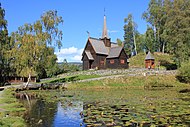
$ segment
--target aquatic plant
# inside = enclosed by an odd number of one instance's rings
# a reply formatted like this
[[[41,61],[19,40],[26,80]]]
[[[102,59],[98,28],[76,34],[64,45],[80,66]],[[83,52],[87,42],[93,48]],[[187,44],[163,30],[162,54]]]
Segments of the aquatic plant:
[[[84,119],[84,123],[88,126],[96,126],[94,125],[103,126],[143,126],[141,127],[148,126],[162,126],[166,127],[171,126],[177,126],[180,124],[184,126],[189,126],[190,111],[189,106],[190,108],[190,103],[189,101],[185,101],[179,98],[183,97],[185,96],[180,94],[174,89],[170,90],[163,90],[161,93],[161,90],[151,91],[133,90],[129,89],[131,90],[125,91],[126,93],[125,99],[120,102],[116,103],[115,103],[114,99],[117,99],[113,96],[108,97],[110,96],[109,95],[103,99],[97,98],[101,99],[97,102],[91,102],[87,101],[84,105],[83,107],[84,111],[82,112],[81,113]],[[107,102],[106,102],[102,100],[107,99]],[[129,101],[125,101],[126,98]],[[140,93],[137,92],[142,92]]]

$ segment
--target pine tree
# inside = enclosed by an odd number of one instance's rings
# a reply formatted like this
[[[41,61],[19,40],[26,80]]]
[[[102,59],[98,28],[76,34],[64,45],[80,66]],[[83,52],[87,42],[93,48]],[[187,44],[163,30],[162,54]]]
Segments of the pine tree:
[[[135,35],[137,32],[136,27],[137,29],[137,26],[135,22],[133,20],[132,14],[129,14],[127,18],[124,19],[124,24],[125,22],[124,29],[124,48],[127,54],[129,54],[130,57],[130,54],[137,54],[136,45],[135,39]]]
[[[0,83],[4,82],[6,77],[7,76],[8,76],[9,69],[7,55],[7,51],[9,48],[9,40],[7,26],[7,20],[5,20],[5,11],[1,6],[1,2],[0,5]]]

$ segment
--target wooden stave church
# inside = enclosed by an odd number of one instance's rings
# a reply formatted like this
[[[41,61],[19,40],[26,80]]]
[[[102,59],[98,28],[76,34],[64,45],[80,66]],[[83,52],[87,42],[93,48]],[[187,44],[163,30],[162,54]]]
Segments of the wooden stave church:
[[[118,44],[111,42],[111,38],[108,37],[108,35],[106,23],[106,17],[104,14],[104,23],[103,27],[102,38],[95,38],[89,37],[86,44],[82,54],[83,68],[83,70],[96,69],[123,69],[121,68],[125,69],[129,68],[128,56],[125,51],[123,47],[124,46],[119,46]]]

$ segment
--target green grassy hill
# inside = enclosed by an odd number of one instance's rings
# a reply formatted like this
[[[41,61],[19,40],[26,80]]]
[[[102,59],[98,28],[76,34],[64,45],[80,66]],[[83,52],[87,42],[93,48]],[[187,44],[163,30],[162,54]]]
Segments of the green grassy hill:
[[[164,69],[173,70],[171,69],[176,69],[177,67],[172,59],[172,56],[168,54],[164,53],[165,54],[156,52],[153,54],[155,58],[155,68],[159,67],[157,66],[159,61],[160,61],[161,68]],[[129,66],[133,68],[144,68],[145,66],[144,59],[145,61],[146,54],[144,53],[139,53],[139,54],[130,58],[129,61],[130,62]]]

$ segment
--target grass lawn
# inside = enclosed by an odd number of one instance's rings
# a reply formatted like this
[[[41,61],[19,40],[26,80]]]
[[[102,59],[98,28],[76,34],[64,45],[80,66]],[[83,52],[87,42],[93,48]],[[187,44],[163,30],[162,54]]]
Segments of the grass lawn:
[[[95,78],[102,77],[98,75],[75,75],[73,76],[61,77],[57,78],[57,77],[55,78],[51,78],[47,80],[42,81],[39,83],[60,83],[69,82],[81,80]]]
[[[151,76],[139,76],[131,77],[127,76],[116,78],[99,80],[97,81],[81,82],[77,83],[73,83],[70,85],[68,85],[68,89],[99,89],[116,88],[139,88],[152,89],[157,88],[174,87],[185,87],[190,85],[182,83],[181,83],[177,81],[174,75],[153,75]]]
[[[24,127],[26,126],[25,123],[24,119],[22,118],[24,114],[25,109],[26,110],[21,103],[19,103],[17,99],[13,96],[13,93],[14,91],[10,89],[5,89],[7,90],[4,90],[1,96],[0,101],[0,126],[7,127],[12,127],[10,126],[19,127]]]
[[[175,68],[176,66],[173,60],[172,61],[172,56],[168,54],[158,53],[157,52],[153,54],[155,58],[155,63],[156,67],[155,65],[156,69],[159,61],[160,63],[160,68],[167,69],[177,69]],[[138,55],[134,56],[129,59],[130,63],[129,66],[131,67],[144,68],[145,66],[144,59],[145,61],[146,54],[144,53],[139,53]]]

